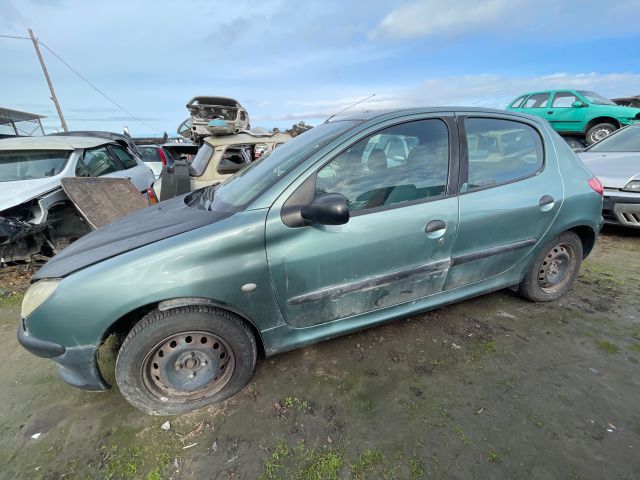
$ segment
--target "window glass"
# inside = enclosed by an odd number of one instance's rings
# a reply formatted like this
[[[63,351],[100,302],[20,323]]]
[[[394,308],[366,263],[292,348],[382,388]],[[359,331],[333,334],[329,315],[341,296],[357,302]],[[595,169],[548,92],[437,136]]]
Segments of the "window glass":
[[[226,148],[219,163],[218,168],[218,173],[233,173],[238,171],[250,163],[254,158],[253,145],[235,145]]]
[[[468,190],[484,188],[507,182],[528,176],[540,169],[543,163],[543,152],[542,141],[538,133],[531,127],[522,123],[507,120],[484,118],[466,118],[465,125],[468,147]]]
[[[199,149],[196,155],[191,164],[190,169],[192,175],[198,177],[203,175],[213,155],[214,151],[214,147],[207,143],[204,143]]]
[[[526,101],[523,107],[526,108],[545,108],[549,99],[549,93],[541,93],[535,94],[530,96]]]
[[[511,105],[512,108],[519,108],[521,107],[523,102],[526,97],[526,95],[523,95],[515,100]]]
[[[70,155],[69,151],[22,151],[0,151],[0,182],[22,180],[40,179],[55,176],[61,173]]]
[[[351,212],[359,211],[445,195],[448,175],[449,153],[448,128],[442,120],[430,119],[393,126],[360,141],[339,155],[317,172],[316,196],[328,193],[340,193],[346,197]]]
[[[111,145],[110,148],[115,155],[119,158],[125,169],[136,167],[137,163],[133,156],[127,151],[122,147],[118,145]]]
[[[575,95],[569,92],[556,92],[553,99],[552,107],[557,108],[571,108],[573,103],[579,100]]]
[[[85,150],[83,157],[79,159],[76,168],[76,176],[83,177],[96,177],[122,170],[111,155],[105,146],[90,150]]]
[[[145,162],[162,162],[157,147],[146,147],[138,147],[141,154],[141,159]]]
[[[640,125],[633,125],[620,130],[605,138],[588,149],[588,151],[595,152],[640,152]],[[612,164],[619,160],[614,157],[610,157]]]

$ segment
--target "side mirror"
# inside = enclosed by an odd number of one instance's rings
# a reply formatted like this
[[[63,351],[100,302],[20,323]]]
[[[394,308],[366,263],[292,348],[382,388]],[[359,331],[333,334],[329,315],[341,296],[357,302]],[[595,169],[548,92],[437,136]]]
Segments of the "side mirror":
[[[582,102],[580,101],[575,101],[570,105],[574,108],[579,108],[587,106]]]
[[[302,207],[300,213],[303,219],[313,224],[332,225],[339,225],[346,224],[349,220],[350,216],[346,197],[337,193],[329,193],[320,196],[314,199],[311,204]]]

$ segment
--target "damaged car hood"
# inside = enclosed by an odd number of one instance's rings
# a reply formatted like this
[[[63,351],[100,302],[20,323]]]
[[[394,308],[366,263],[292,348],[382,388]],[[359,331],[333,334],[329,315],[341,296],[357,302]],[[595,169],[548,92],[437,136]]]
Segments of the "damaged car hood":
[[[61,187],[60,181],[61,177],[57,176],[39,179],[35,179],[0,182],[0,211],[19,205],[47,192]]]
[[[76,271],[104,260],[141,247],[218,221],[231,216],[231,212],[215,212],[187,206],[184,195],[134,212],[90,233],[76,241],[50,260],[33,276],[32,281],[44,278],[57,278],[64,277]]]

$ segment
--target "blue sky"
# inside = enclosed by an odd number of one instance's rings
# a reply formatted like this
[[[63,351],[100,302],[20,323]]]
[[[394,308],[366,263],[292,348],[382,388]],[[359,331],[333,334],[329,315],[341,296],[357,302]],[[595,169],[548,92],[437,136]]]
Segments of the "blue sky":
[[[0,0],[0,34],[26,36],[30,27],[41,40],[117,102],[158,131],[173,134],[179,123],[187,117],[186,102],[195,95],[218,95],[236,97],[250,112],[252,126],[286,127],[301,120],[315,124],[340,109],[375,92],[376,96],[357,108],[390,108],[424,105],[474,105],[503,107],[520,93],[535,89],[572,87],[595,90],[610,97],[640,94],[640,0],[593,1],[523,0],[394,0],[314,1],[262,0],[181,0],[96,1],[92,0]],[[60,127],[31,42],[0,38],[0,106],[46,114],[44,125],[48,132]],[[148,126],[129,117],[80,80],[47,51],[43,52],[70,128],[121,131],[126,124],[133,135],[155,134]]]

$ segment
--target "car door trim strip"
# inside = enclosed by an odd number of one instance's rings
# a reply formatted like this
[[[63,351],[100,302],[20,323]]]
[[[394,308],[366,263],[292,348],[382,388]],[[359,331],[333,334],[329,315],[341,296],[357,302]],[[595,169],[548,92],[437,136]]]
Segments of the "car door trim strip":
[[[290,305],[297,305],[322,300],[327,298],[336,297],[348,293],[356,291],[363,291],[391,284],[397,281],[419,275],[433,273],[446,270],[451,267],[452,261],[448,259],[439,261],[433,262],[386,274],[373,276],[357,281],[336,286],[332,286],[316,290],[290,298],[286,301]]]
[[[481,259],[501,254],[508,253],[535,245],[538,241],[535,239],[528,239],[508,244],[477,251],[462,255],[452,257],[452,266],[455,266]]]

